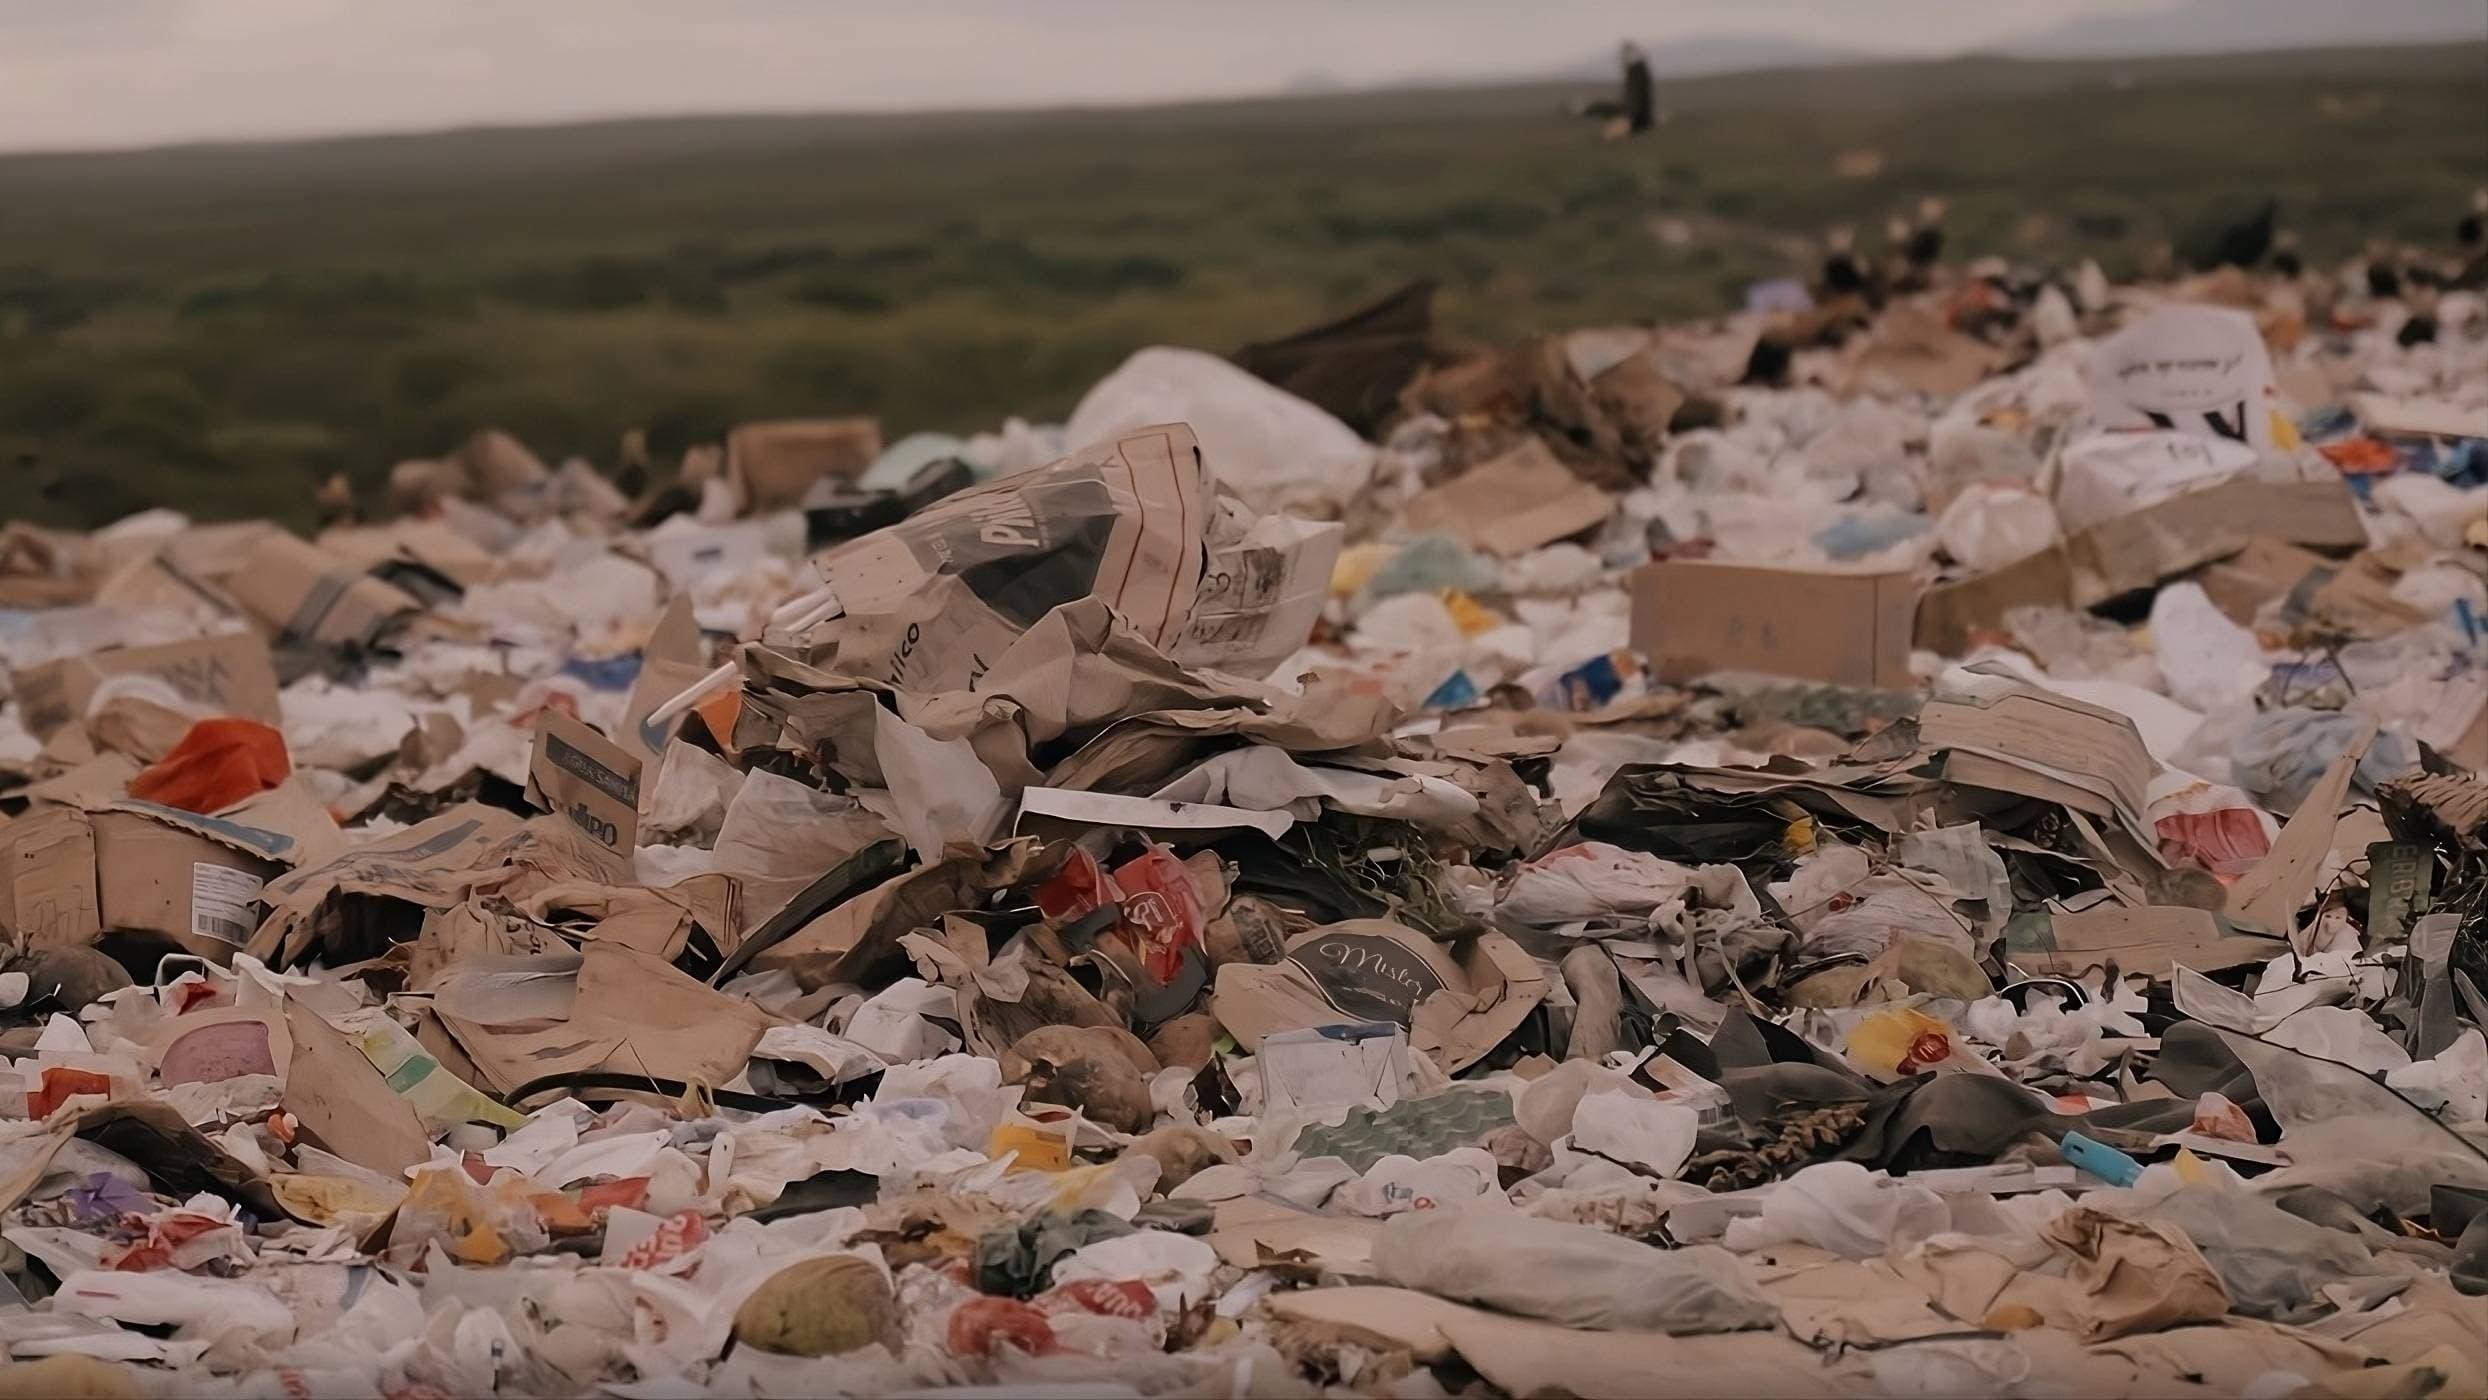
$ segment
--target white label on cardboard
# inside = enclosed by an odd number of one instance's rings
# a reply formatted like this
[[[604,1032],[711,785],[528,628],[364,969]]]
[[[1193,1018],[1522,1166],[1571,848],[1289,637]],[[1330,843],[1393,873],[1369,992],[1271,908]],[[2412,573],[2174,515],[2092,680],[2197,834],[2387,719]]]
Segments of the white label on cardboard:
[[[259,876],[232,867],[195,861],[192,869],[190,926],[192,934],[238,945],[246,943],[258,927],[261,894],[265,881]]]

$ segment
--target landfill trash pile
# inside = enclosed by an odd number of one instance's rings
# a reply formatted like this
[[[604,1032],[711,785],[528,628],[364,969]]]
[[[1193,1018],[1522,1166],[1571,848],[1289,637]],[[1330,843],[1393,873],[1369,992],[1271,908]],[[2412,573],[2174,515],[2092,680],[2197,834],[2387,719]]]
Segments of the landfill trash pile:
[[[2428,301],[2238,272],[2130,288],[1986,266],[1874,304],[1787,285],[1724,322],[1588,330],[1466,351],[1432,339],[1423,289],[1239,357],[1148,348],[1096,385],[1065,423],[887,442],[870,419],[751,423],[637,494],[492,431],[390,475],[393,515],[319,533],[147,513],[86,534],[12,525],[0,540],[4,1103],[0,1101],[0,1389],[12,1394],[259,1395],[2481,1395],[2488,1371],[2488,310],[2459,289]]]

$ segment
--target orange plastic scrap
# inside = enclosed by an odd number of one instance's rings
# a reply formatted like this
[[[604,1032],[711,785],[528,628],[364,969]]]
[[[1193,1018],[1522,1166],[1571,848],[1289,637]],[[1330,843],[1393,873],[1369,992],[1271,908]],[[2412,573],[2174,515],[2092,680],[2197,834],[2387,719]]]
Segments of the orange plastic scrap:
[[[720,744],[730,749],[735,726],[739,718],[743,695],[741,688],[737,686],[724,689],[698,702],[693,708]]]
[[[2399,459],[2394,449],[2388,444],[2373,438],[2359,437],[2319,445],[2317,450],[2341,472],[2352,475],[2391,473],[2399,468]]]
[[[280,784],[290,774],[290,762],[281,732],[266,724],[243,718],[223,717],[198,720],[164,758],[138,774],[129,784],[131,797],[201,814],[216,812]]]

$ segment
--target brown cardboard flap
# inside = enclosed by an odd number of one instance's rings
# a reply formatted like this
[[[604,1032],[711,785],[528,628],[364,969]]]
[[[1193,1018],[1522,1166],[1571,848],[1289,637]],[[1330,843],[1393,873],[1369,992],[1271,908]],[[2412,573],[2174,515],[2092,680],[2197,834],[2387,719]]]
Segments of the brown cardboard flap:
[[[2366,534],[2347,486],[2339,480],[2276,481],[2243,476],[2091,526],[2058,545],[1988,574],[1930,586],[1918,608],[1916,644],[1949,656],[1966,653],[1977,630],[2001,631],[2006,610],[2028,604],[2088,609],[2208,563],[2238,554],[2260,538],[2316,548],[2344,549],[2365,545]]]
[[[1419,494],[1409,502],[1403,521],[1412,532],[1443,532],[1499,557],[1512,557],[1581,533],[1605,521],[1616,509],[1615,499],[1569,472],[1534,436],[1512,451],[1475,467],[1450,482]]]
[[[9,936],[39,948],[82,946],[93,942],[103,929],[96,894],[96,855],[93,829],[87,813],[65,808],[39,810],[11,823],[0,835],[0,920]]]
[[[528,774],[526,797],[530,802],[561,815],[603,849],[628,859],[636,848],[641,761],[583,722],[548,708],[536,720],[536,739]]]

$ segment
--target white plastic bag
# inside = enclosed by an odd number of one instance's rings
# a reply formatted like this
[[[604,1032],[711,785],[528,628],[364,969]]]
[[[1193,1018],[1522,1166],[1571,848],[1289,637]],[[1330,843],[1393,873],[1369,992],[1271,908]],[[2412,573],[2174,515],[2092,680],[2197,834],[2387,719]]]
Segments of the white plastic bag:
[[[1374,473],[1377,451],[1336,418],[1215,355],[1196,350],[1160,346],[1141,349],[1087,392],[1063,429],[1063,440],[1077,447],[1159,423],[1189,423],[1219,481],[1256,509],[1337,518]]]
[[[2270,674],[2270,665],[2254,634],[2231,621],[2217,607],[2198,583],[2184,582],[2164,586],[2152,600],[2150,626],[2155,659],[2170,696],[2193,709],[2207,713],[2249,703]]]
[[[2060,534],[2056,511],[2046,498],[2022,486],[1979,481],[1964,487],[1945,509],[1935,526],[1938,542],[1950,557],[1975,571],[1992,571],[2038,552],[2056,541]]]
[[[1597,1229],[1502,1212],[1440,1211],[1404,1214],[1386,1224],[1372,1248],[1374,1272],[1401,1286],[1578,1328],[1607,1331],[1653,1331],[1679,1335],[1769,1326],[1779,1311],[1749,1278],[1742,1260],[1712,1245],[1662,1251]]]

